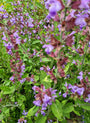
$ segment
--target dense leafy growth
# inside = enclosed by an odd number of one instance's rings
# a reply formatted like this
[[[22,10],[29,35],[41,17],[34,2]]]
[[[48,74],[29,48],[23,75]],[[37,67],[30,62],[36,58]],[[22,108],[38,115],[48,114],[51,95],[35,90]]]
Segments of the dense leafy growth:
[[[3,123],[90,123],[90,0],[27,0],[1,0],[0,3],[0,122]]]

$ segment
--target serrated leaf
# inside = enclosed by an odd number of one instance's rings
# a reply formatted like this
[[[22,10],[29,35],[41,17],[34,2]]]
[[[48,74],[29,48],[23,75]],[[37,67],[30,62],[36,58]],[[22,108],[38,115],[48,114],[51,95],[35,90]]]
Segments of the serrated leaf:
[[[55,104],[54,102],[51,106],[52,111],[54,115],[57,119],[61,120],[62,114],[63,116],[62,111],[62,107],[61,103],[57,100],[56,99]]]
[[[28,117],[34,116],[37,111],[38,111],[39,107],[35,106],[34,106],[30,109],[29,110],[27,116]]]

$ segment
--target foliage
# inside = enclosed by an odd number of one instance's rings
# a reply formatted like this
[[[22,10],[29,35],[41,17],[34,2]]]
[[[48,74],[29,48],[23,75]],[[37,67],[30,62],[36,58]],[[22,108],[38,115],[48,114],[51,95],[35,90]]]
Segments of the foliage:
[[[89,0],[85,3],[81,2],[84,0],[69,1],[63,0],[56,0],[51,2],[48,0],[1,0],[0,3],[0,66],[0,122],[5,123],[40,123],[65,123],[72,122],[78,123],[82,122],[89,123],[90,121],[90,70],[90,35],[90,9]]]

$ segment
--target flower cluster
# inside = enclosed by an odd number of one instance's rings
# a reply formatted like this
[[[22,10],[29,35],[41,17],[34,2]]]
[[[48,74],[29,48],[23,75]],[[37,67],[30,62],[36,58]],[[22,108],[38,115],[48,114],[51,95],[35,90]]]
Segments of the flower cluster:
[[[83,84],[77,84],[73,85],[65,83],[65,88],[66,86],[67,90],[63,95],[64,98],[67,97],[68,93],[69,95],[69,89],[72,96],[73,96],[77,95],[78,97],[83,96],[85,102],[89,102],[90,104],[90,90],[88,89],[90,89],[88,85],[89,85],[89,82],[85,83],[84,82],[83,80],[82,83]]]
[[[62,10],[64,7],[64,6],[61,0],[60,1],[58,0],[47,0],[45,3],[46,8],[49,9],[49,13],[47,17],[50,18],[52,18],[56,16],[58,11]]]
[[[38,86],[33,86],[32,90],[33,89],[36,93],[37,92],[39,93],[35,95],[35,101],[33,101],[34,105],[39,106],[41,107],[41,111],[40,109],[42,115],[45,115],[45,112],[44,112],[47,108],[48,105],[52,105],[52,101],[55,101],[55,99],[57,96],[56,95],[56,91],[58,90],[53,90],[52,88],[44,89],[46,88],[42,85],[41,84],[41,88],[37,87]]]

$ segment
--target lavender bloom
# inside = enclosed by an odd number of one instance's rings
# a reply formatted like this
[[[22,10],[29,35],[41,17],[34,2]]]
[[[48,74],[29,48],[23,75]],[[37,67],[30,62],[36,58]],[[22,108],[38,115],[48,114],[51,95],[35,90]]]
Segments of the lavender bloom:
[[[55,10],[55,6],[51,6],[49,9],[49,14],[52,18],[53,17],[57,14],[56,8]]]
[[[13,81],[14,80],[14,76],[10,77],[10,80]]]
[[[17,39],[16,37],[16,44],[20,44],[21,41],[19,36]]]
[[[48,122],[46,123],[52,123],[53,121],[52,120],[48,120]]]
[[[58,11],[62,9],[61,3],[59,1],[55,0],[47,0],[49,1],[45,2],[45,5],[48,10],[49,8],[49,13],[48,17],[51,16],[49,17],[54,17],[57,13]]]
[[[77,86],[72,86],[72,90],[71,91],[72,93],[76,93],[78,88]]]
[[[79,17],[75,20],[75,24],[80,26],[81,28],[87,25],[86,20],[85,22],[85,18],[81,17]]]
[[[80,81],[84,78],[81,76],[76,77],[81,80]]]
[[[48,105],[52,105],[52,101],[56,100],[55,99],[56,96],[57,98],[56,93],[57,90],[52,90],[52,88],[46,89],[45,88],[42,84],[41,87],[42,88],[36,87],[38,86],[33,86],[32,90],[33,88],[33,90],[38,92],[39,93],[35,95],[35,98],[36,100],[32,102],[37,106],[41,106],[41,114],[44,115],[45,115],[45,112],[44,112],[47,108]]]
[[[24,112],[26,111],[24,109],[22,114],[25,116],[26,116],[28,112]]]
[[[4,31],[3,34],[2,40],[6,40],[6,37]]]
[[[32,78],[30,78],[30,81],[33,82],[35,80]]]
[[[59,97],[61,94],[61,90],[59,93]]]
[[[50,69],[51,68],[47,67],[47,71],[50,71]]]
[[[16,39],[17,38],[19,37],[17,32],[19,31],[17,31],[13,33],[13,35]]]
[[[77,88],[77,92],[79,96],[80,95],[81,96],[82,94],[83,96],[84,90],[83,86],[82,88]]]
[[[45,112],[41,110],[41,114],[44,116],[45,116]]]
[[[22,65],[21,68],[21,72],[24,72],[25,68],[25,65]]]
[[[25,82],[26,80],[26,78],[25,78],[21,80],[20,81],[21,84]]]
[[[33,101],[33,104],[37,106],[41,106],[41,101],[39,100],[35,100],[37,101]]]
[[[0,12],[5,12],[3,4],[1,7],[0,5]]]
[[[65,99],[67,97],[67,93],[64,93],[63,96]]]
[[[10,42],[7,43],[3,42],[5,47],[9,50],[10,50],[14,47],[13,46]]]
[[[46,48],[45,51],[47,54],[51,54],[49,53],[55,48],[53,46],[49,44],[50,45],[45,45],[47,44],[43,45],[42,49],[43,48]]]
[[[86,102],[90,103],[90,94],[88,94],[88,98],[85,99],[85,103]]]
[[[44,68],[42,67],[40,67],[40,70],[44,70]]]
[[[73,87],[70,83],[68,86],[68,89],[71,89]]]
[[[47,104],[51,101],[51,97],[49,97],[49,96],[45,94],[44,97],[43,102]]]
[[[81,75],[76,78],[80,79],[80,82],[83,78],[83,72],[82,71],[78,74]]]
[[[88,46],[89,48],[90,46],[90,41]]]
[[[75,64],[76,64],[76,61],[74,59],[72,63]]]
[[[47,104],[42,104],[42,110],[46,110]]]
[[[68,86],[67,83],[67,81],[64,86],[68,87],[66,86]]]
[[[90,7],[89,6],[90,0],[81,0],[81,3],[79,7],[81,9],[89,9]]]
[[[81,77],[83,74],[82,70],[79,74]]]

